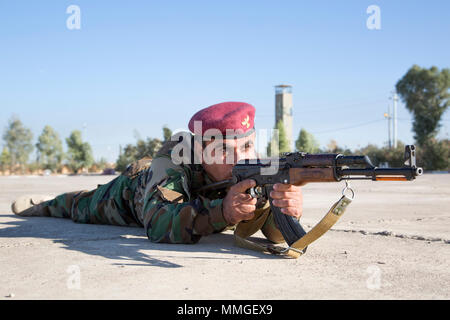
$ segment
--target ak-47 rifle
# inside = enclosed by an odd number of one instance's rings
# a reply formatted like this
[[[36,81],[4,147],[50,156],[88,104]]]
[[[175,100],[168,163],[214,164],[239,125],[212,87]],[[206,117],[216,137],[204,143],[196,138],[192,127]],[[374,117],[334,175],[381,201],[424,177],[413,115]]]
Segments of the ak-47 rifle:
[[[254,197],[263,197],[269,200],[275,223],[289,246],[286,250],[272,246],[266,247],[264,251],[268,251],[272,253],[285,253],[293,257],[297,257],[304,253],[308,245],[329,230],[344,212],[346,207],[353,199],[354,193],[348,184],[348,180],[397,181],[410,181],[423,173],[422,168],[416,166],[415,149],[414,145],[406,145],[405,150],[405,165],[401,168],[381,168],[375,167],[367,156],[345,156],[341,154],[311,154],[299,152],[287,153],[281,158],[256,159],[239,161],[233,168],[231,179],[204,186],[197,191],[203,191],[228,187],[246,179],[252,179],[256,181],[256,186],[246,191]],[[307,233],[296,218],[283,214],[280,208],[273,205],[270,195],[275,183],[281,183],[297,185],[302,185],[313,182],[338,182],[345,179],[347,185],[343,192],[342,198],[336,203],[332,207],[325,217],[311,230]],[[353,197],[349,198],[345,194],[347,190],[351,191]],[[255,243],[249,246],[255,248]],[[248,242],[248,240],[240,239],[241,241]]]

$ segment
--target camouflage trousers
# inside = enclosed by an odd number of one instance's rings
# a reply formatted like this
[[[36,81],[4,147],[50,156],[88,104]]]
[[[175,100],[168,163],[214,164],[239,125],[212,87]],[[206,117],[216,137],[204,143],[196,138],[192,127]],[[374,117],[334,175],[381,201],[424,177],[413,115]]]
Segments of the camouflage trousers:
[[[78,223],[105,224],[123,226],[143,227],[141,212],[140,212],[138,203],[142,183],[142,174],[146,168],[150,166],[150,161],[143,159],[133,164],[123,173],[108,183],[103,185],[99,185],[96,189],[89,191],[79,191],[66,193],[62,194],[51,200],[42,203],[42,209],[45,216],[64,218],[69,218]]]

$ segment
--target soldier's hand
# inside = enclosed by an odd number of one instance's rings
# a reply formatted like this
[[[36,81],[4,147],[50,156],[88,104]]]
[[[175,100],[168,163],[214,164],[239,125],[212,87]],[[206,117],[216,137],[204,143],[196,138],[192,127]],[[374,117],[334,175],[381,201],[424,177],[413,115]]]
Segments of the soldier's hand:
[[[295,217],[300,218],[302,214],[302,210],[303,198],[301,188],[302,187],[289,184],[284,184],[278,183],[274,185],[273,191],[271,191],[270,196],[273,200],[272,203],[276,206],[282,208],[281,212],[287,215]]]
[[[223,214],[226,221],[230,224],[236,224],[243,220],[251,220],[254,216],[254,212],[256,209],[256,205],[257,199],[252,197],[250,194],[245,193],[247,189],[256,186],[256,181],[249,179],[240,182],[230,188],[226,196],[223,201]]]

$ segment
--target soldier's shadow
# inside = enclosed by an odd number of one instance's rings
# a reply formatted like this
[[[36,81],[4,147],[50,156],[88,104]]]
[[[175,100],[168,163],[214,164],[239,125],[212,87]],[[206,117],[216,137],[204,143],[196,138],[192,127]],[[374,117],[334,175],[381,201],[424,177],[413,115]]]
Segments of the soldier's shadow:
[[[57,244],[61,244],[63,249],[77,251],[90,255],[101,256],[108,259],[114,260],[113,265],[141,266],[145,265],[169,268],[183,267],[180,261],[192,259],[223,259],[230,260],[261,259],[280,259],[280,257],[237,247],[233,243],[233,235],[231,231],[209,235],[201,238],[197,244],[178,244],[152,243],[146,236],[143,228],[123,227],[104,225],[82,224],[75,223],[68,219],[64,219],[40,217],[21,217],[10,215],[17,219],[13,221],[0,223],[0,238],[38,238],[49,239]],[[170,262],[174,259],[178,262]]]

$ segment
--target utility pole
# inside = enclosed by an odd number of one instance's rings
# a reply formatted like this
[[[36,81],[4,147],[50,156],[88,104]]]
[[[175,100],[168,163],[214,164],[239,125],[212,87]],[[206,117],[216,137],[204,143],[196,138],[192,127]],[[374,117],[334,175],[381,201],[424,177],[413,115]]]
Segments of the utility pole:
[[[392,99],[393,101],[393,147],[396,148],[397,146],[397,106],[398,96],[396,92],[394,90],[392,93],[392,97],[388,99]]]
[[[397,148],[397,105],[398,97],[396,92],[394,92],[393,97],[393,128],[393,144],[394,148]]]
[[[391,120],[392,118],[390,109],[390,105],[388,103],[388,112],[386,113],[384,113],[384,117],[388,120],[388,146],[390,150],[392,148],[391,137]]]

